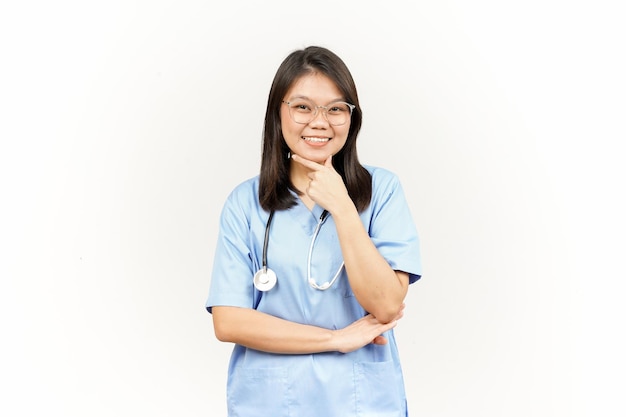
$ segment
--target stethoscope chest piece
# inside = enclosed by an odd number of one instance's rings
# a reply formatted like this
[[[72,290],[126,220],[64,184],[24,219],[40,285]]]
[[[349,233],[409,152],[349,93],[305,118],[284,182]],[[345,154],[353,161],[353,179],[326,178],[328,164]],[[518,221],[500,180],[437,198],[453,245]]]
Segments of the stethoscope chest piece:
[[[256,289],[263,292],[271,290],[276,284],[277,280],[276,274],[271,269],[267,268],[260,268],[255,274],[253,280],[254,285]]]

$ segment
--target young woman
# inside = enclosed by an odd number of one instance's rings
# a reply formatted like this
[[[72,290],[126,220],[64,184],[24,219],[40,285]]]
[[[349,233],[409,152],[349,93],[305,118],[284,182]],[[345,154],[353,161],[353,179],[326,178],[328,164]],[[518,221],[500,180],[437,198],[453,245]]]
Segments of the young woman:
[[[227,394],[228,411],[230,417],[272,416],[322,417],[375,416],[407,416],[403,378],[393,328],[402,316],[408,285],[420,279],[421,269],[418,236],[398,178],[386,169],[360,165],[355,144],[363,118],[353,78],[343,61],[331,51],[318,46],[292,52],[280,65],[270,90],[265,119],[261,174],[240,184],[231,193],[223,208],[207,307],[212,316],[217,339],[235,344],[229,367]]]

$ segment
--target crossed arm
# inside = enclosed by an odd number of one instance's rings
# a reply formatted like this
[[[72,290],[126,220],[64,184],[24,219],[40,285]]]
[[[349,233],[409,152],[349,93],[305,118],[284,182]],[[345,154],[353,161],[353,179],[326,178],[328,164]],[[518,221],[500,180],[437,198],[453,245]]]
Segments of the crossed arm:
[[[253,309],[224,306],[213,306],[212,311],[215,334],[220,341],[236,343],[254,349],[273,353],[292,354],[304,354],[334,351],[345,353],[353,351],[371,343],[384,345],[388,342],[381,334],[395,327],[397,322],[402,316],[403,304],[396,316],[396,320],[383,324],[370,314],[339,330],[331,330],[313,326],[300,324],[275,317]]]

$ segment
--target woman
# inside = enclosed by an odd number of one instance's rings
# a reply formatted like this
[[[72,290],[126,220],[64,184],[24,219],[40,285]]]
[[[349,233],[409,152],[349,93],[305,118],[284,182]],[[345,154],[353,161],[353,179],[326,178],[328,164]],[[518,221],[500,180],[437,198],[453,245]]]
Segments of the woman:
[[[279,67],[270,90],[265,120],[261,174],[238,185],[227,199],[222,214],[207,309],[212,315],[217,339],[235,344],[229,367],[227,397],[229,416],[327,416],[407,416],[405,393],[398,352],[392,329],[402,316],[408,285],[420,279],[419,241],[398,177],[384,169],[360,165],[355,144],[361,126],[362,114],[354,81],[344,62],[332,52],[318,46],[292,52]]]

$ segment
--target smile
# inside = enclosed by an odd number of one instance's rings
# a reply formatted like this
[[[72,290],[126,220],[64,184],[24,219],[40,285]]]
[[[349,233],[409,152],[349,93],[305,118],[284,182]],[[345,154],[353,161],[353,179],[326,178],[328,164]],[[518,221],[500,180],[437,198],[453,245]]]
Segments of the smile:
[[[302,137],[303,140],[314,143],[322,143],[327,142],[331,140],[331,138],[327,138],[311,137]]]

